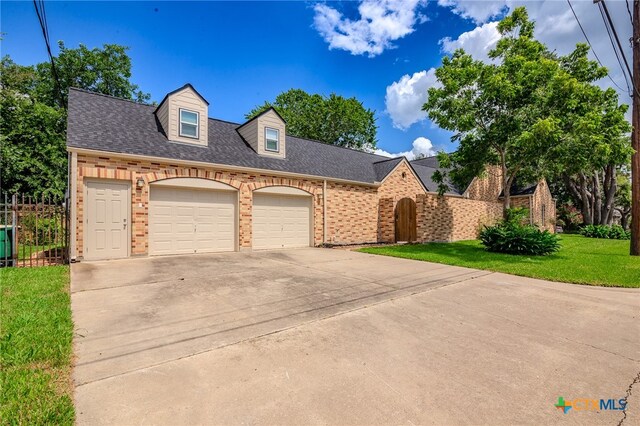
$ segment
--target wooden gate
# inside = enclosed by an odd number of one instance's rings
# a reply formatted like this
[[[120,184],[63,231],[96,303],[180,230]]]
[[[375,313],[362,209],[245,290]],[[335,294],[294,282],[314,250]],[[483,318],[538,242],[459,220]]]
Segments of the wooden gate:
[[[417,226],[416,215],[416,204],[411,198],[404,198],[399,200],[395,209],[395,238],[396,242],[404,241],[411,242],[415,241],[417,238],[417,234],[416,230]]]

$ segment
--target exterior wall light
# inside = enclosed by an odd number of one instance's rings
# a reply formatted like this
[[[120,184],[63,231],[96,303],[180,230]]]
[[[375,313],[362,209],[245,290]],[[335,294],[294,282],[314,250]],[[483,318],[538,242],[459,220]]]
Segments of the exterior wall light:
[[[143,178],[138,178],[136,185],[138,189],[142,189],[144,186],[145,182]]]

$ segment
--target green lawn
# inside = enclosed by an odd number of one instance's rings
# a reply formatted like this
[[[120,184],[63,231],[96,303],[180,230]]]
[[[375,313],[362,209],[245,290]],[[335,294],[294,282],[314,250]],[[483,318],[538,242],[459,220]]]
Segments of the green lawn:
[[[640,288],[640,257],[629,257],[629,241],[585,238],[581,235],[561,235],[561,250],[555,254],[547,256],[519,256],[487,252],[478,240],[438,243],[365,248],[358,250],[368,253],[392,256],[501,272],[517,275],[563,282],[607,286]]]
[[[35,268],[1,268],[0,274],[0,424],[74,424],[74,410],[72,396],[71,367],[73,326],[71,317],[69,287],[69,268],[65,265]]]

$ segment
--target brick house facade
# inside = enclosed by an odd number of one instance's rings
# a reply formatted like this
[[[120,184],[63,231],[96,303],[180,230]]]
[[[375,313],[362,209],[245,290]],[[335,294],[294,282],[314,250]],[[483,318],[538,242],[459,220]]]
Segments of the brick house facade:
[[[249,250],[263,244],[285,247],[394,242],[399,219],[397,205],[400,200],[410,199],[414,210],[417,241],[448,241],[476,238],[480,226],[497,221],[502,213],[499,178],[492,174],[474,180],[464,193],[451,192],[439,197],[429,179],[431,169],[403,158],[392,159],[283,135],[285,122],[273,110],[242,125],[206,118],[207,103],[189,84],[167,97],[157,108],[77,90],[70,91],[68,138],[72,227],[72,258],[108,258],[164,254],[196,252],[216,251],[216,236],[235,239],[233,245],[224,249]],[[543,205],[547,221],[556,216],[548,193],[541,191],[529,197],[533,216],[542,219]],[[198,146],[191,147],[187,141],[173,142],[166,136],[184,130],[198,138]],[[159,117],[158,112],[175,111],[175,120]],[[184,115],[182,110],[202,111],[203,117]],[[182,202],[157,194],[175,194]],[[160,252],[158,240],[163,242],[165,252]],[[94,254],[104,246],[104,255]]]

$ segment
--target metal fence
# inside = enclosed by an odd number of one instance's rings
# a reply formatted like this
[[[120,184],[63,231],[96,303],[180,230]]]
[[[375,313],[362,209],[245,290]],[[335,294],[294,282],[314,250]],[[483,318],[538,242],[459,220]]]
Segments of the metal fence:
[[[0,266],[29,267],[65,264],[69,261],[69,221],[68,206],[64,203],[57,203],[43,197],[39,199],[21,195],[15,195],[9,196],[5,193],[0,201]]]

